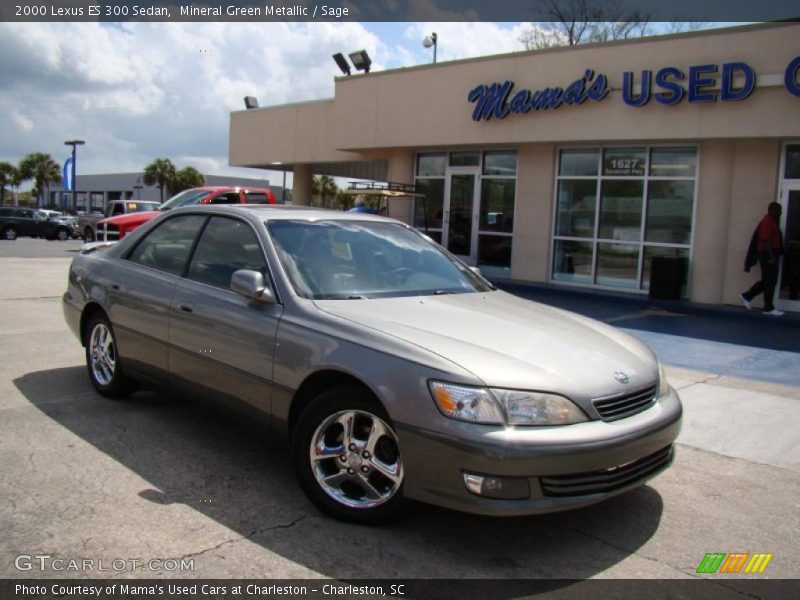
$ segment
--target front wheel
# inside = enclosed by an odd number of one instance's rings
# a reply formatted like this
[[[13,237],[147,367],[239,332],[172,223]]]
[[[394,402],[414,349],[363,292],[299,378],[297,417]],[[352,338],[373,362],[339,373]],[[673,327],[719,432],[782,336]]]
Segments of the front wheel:
[[[117,345],[111,324],[103,313],[93,316],[87,328],[86,351],[86,360],[90,379],[94,387],[101,395],[112,398],[128,396],[136,390],[137,384],[125,375],[117,353]]]
[[[86,227],[84,231],[84,233],[83,237],[85,242],[92,242],[95,240],[95,236],[93,231],[91,227]]]
[[[292,439],[292,452],[295,471],[302,489],[317,507],[337,519],[364,524],[375,524],[387,521],[398,515],[402,502],[403,464],[397,436],[386,413],[373,397],[365,391],[355,387],[345,386],[326,391],[313,400],[301,415]]]
[[[63,228],[59,228],[56,232],[55,236],[57,240],[61,241],[65,241],[69,239],[69,233],[67,229]]]

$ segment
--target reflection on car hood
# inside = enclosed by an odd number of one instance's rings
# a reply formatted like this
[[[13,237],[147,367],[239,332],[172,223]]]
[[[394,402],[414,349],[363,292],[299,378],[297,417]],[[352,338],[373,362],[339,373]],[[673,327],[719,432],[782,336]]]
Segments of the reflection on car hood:
[[[657,365],[650,350],[632,337],[602,323],[571,313],[522,299],[500,291],[494,292],[380,299],[314,301],[321,310],[407,341],[450,360],[473,373],[488,386],[558,392],[576,399],[603,396],[652,384],[657,380]],[[625,386],[614,379],[615,371],[623,371],[631,380]]]

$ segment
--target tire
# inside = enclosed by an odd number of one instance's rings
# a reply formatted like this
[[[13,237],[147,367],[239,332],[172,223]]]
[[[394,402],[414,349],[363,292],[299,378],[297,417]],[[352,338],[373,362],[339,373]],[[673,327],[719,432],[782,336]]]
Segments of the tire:
[[[93,231],[91,227],[86,227],[84,231],[84,235],[83,238],[86,243],[95,241],[95,236]]]
[[[337,519],[368,525],[378,524],[392,520],[400,514],[402,502],[403,465],[396,434],[387,414],[373,396],[363,389],[353,386],[341,386],[324,392],[315,398],[305,409],[300,416],[291,441],[293,464],[300,486],[310,500],[322,511]]]
[[[12,226],[7,226],[3,231],[3,238],[7,240],[12,241],[17,239],[19,235],[18,230]]]
[[[116,350],[116,340],[111,325],[104,313],[99,313],[91,317],[86,330],[85,351],[87,367],[90,379],[94,387],[101,395],[111,398],[119,398],[127,396],[136,391],[138,384],[126,376]]]
[[[67,229],[63,228],[58,228],[55,233],[55,239],[59,241],[65,241],[69,239],[70,237],[69,232]]]

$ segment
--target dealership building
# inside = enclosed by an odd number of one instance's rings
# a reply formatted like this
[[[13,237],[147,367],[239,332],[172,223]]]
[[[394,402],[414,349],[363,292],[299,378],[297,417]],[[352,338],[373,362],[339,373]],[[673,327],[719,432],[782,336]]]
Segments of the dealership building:
[[[320,174],[406,184],[417,193],[388,200],[389,215],[414,225],[470,264],[477,265],[491,278],[647,294],[652,286],[698,303],[738,304],[738,294],[756,281],[758,268],[745,274],[742,264],[754,228],[773,200],[782,203],[785,244],[777,306],[800,312],[800,23],[775,23],[485,57],[337,77],[333,99],[239,111],[231,114],[229,159],[234,166],[293,170],[295,205],[310,197],[312,176]]]

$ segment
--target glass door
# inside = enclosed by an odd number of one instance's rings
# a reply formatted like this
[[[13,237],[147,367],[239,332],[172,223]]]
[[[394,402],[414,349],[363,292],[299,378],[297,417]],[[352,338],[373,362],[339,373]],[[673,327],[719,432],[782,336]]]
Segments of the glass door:
[[[784,221],[782,225],[784,236],[784,252],[780,274],[778,300],[778,306],[785,310],[800,311],[800,182],[785,184],[782,201]]]
[[[451,252],[468,264],[475,265],[477,257],[477,224],[479,203],[477,197],[479,188],[478,181],[480,171],[476,168],[451,168],[448,173],[445,194],[445,217],[443,227],[443,245]]]

